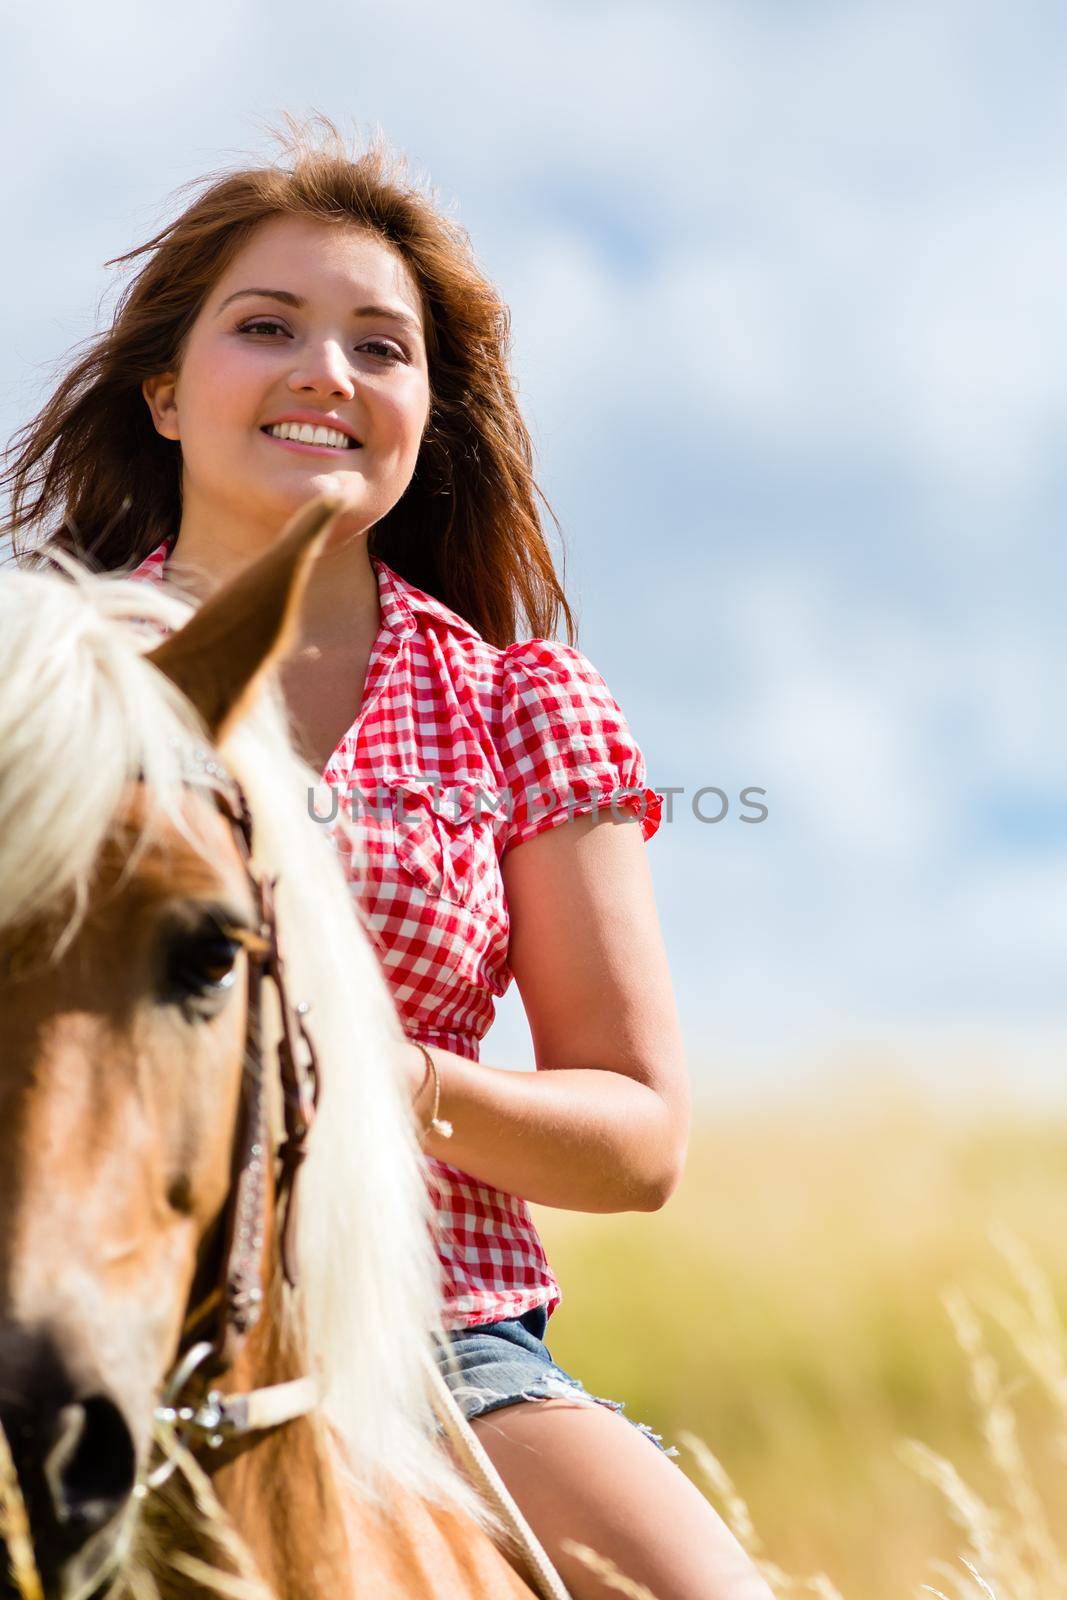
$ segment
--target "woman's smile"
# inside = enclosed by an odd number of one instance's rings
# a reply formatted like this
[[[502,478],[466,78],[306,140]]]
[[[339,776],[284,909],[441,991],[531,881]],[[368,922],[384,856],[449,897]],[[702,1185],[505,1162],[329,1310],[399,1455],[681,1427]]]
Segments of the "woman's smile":
[[[347,440],[343,445],[320,438],[316,439],[296,438],[290,435],[284,437],[270,428],[264,428],[259,431],[273,443],[291,451],[319,456],[327,454],[335,457],[360,451],[362,447],[357,441]],[[310,432],[310,428],[305,426],[305,431]],[[321,433],[326,430],[315,430]]]

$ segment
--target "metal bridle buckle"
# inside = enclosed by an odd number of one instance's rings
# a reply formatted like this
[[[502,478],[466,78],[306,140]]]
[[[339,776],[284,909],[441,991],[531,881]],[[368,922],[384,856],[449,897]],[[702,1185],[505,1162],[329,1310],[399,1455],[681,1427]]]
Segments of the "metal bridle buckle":
[[[190,1348],[181,1359],[168,1381],[161,1400],[155,1409],[155,1419],[172,1429],[180,1446],[188,1450],[194,1435],[201,1435],[210,1448],[217,1448],[236,1431],[224,1411],[224,1397],[213,1388],[197,1406],[179,1406],[175,1402],[195,1370],[206,1359],[215,1353],[215,1346],[209,1341],[201,1341]],[[178,1464],[176,1456],[172,1456],[144,1478],[142,1494],[157,1488],[170,1477]]]

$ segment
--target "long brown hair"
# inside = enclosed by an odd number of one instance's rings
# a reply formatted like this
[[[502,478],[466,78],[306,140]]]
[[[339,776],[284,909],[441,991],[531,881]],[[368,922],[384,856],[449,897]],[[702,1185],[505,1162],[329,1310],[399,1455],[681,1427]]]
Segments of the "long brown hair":
[[[19,563],[32,562],[52,549],[64,549],[100,571],[126,569],[179,529],[181,451],[155,431],[141,388],[144,378],[179,367],[185,340],[212,287],[258,224],[285,214],[356,223],[391,245],[403,259],[423,295],[431,396],[430,416],[411,484],[393,510],[370,530],[368,551],[470,621],[488,641],[501,647],[517,640],[521,621],[533,637],[553,637],[561,618],[572,645],[576,628],[539,518],[539,504],[551,513],[534,479],[530,436],[519,411],[509,365],[509,310],[475,263],[467,235],[408,176],[404,162],[379,142],[354,155],[331,120],[319,115],[303,123],[287,117],[277,164],[212,175],[178,190],[199,189],[198,196],[152,239],[105,264],[116,266],[147,258],[119,298],[110,327],[88,344],[39,413],[15,435],[0,482],[10,489],[9,531]]]

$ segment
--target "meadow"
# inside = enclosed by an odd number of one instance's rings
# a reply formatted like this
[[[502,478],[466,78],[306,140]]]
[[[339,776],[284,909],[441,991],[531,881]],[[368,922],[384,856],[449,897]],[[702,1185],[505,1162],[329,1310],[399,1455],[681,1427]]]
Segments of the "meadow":
[[[659,1213],[590,1217],[537,1208],[537,1220],[565,1294],[546,1336],[553,1356],[594,1393],[615,1398],[680,1449],[679,1464],[707,1490],[689,1435],[707,1443],[747,1503],[766,1558],[800,1579],[823,1573],[846,1600],[904,1600],[928,1585],[952,1596],[987,1594],[960,1561],[968,1554],[1000,1600],[1060,1600],[1067,1592],[1067,1563],[1057,1548],[1056,1528],[1067,1528],[1067,1348],[1055,1308],[1067,1306],[1067,1119],[994,1107],[937,1108],[889,1086],[851,1098],[836,1094],[778,1110],[700,1116],[681,1188]],[[918,1441],[948,1464],[935,1467],[905,1442]]]

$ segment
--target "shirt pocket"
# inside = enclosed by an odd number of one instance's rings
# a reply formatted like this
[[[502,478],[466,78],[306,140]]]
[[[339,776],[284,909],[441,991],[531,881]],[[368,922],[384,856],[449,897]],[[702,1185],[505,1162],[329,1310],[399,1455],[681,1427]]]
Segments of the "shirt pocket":
[[[414,883],[427,897],[474,910],[488,908],[496,898],[500,876],[494,817],[500,817],[495,791],[470,778],[441,781],[405,773],[395,773],[388,780],[397,861],[402,875]]]

